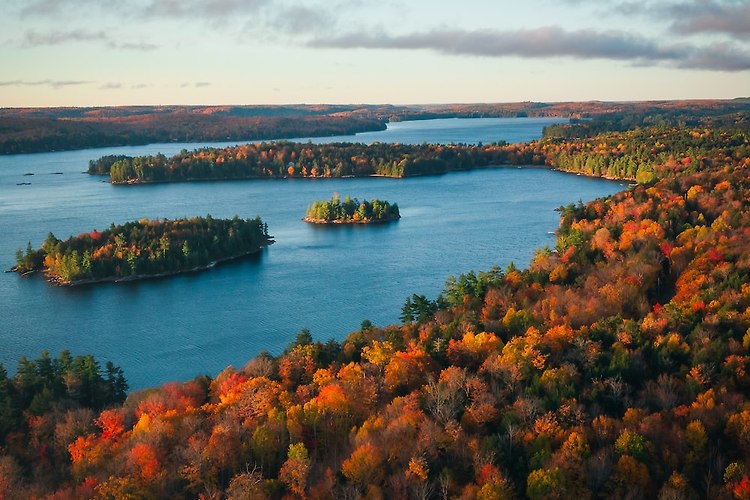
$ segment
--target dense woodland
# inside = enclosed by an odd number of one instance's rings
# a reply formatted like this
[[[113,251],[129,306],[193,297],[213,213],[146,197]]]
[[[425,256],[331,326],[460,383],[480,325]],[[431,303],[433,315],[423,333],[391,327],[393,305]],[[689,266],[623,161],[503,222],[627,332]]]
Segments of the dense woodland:
[[[396,203],[392,204],[387,201],[375,199],[369,201],[365,200],[361,202],[356,198],[346,197],[342,202],[338,195],[334,194],[330,200],[316,200],[308,208],[304,220],[313,223],[377,223],[397,220],[401,217]]]
[[[51,232],[39,249],[34,250],[29,242],[25,251],[17,250],[15,271],[23,274],[41,270],[50,281],[65,285],[124,279],[134,279],[173,274],[207,267],[217,262],[228,260],[254,253],[272,242],[266,224],[259,218],[245,220],[236,216],[232,219],[215,219],[210,216],[171,220],[152,220],[145,219],[120,225],[112,225],[106,230],[80,234],[65,241],[58,240]]]
[[[98,412],[113,405],[120,405],[125,401],[128,388],[122,369],[107,361],[103,371],[92,355],[72,356],[70,352],[64,351],[56,358],[52,358],[45,352],[37,359],[31,360],[24,357],[19,360],[16,373],[13,377],[9,377],[6,368],[0,364],[0,438],[7,447],[21,447],[14,450],[17,456],[24,456],[24,462],[33,462],[35,458],[46,458],[35,454],[26,455],[23,451],[25,437],[39,431],[45,432],[56,431],[62,436],[69,433],[75,434],[78,426],[84,426],[95,417],[94,411]],[[60,454],[53,458],[57,460],[66,458],[66,450],[59,449]],[[49,423],[55,424],[54,418],[47,418],[48,414],[63,418],[50,428]],[[7,473],[5,460],[0,460],[0,472]],[[48,460],[46,467],[54,467],[54,462]],[[77,423],[76,417],[86,417]]]
[[[661,168],[669,162],[680,161],[689,165],[694,162],[699,163],[698,167],[707,167],[733,156],[740,158],[750,156],[750,132],[734,129],[719,129],[680,127],[649,127],[617,132],[604,132],[589,138],[569,139],[549,137],[526,144],[521,144],[508,148],[508,162],[515,164],[542,163],[560,170],[588,175],[631,180],[646,184],[663,175],[671,175],[672,171]]]
[[[228,367],[218,375],[131,393],[124,402],[85,419],[69,410],[22,414],[28,428],[6,438],[0,461],[0,492],[21,497],[55,494],[55,498],[532,498],[750,499],[750,254],[750,159],[747,136],[743,132],[705,128],[648,128],[576,139],[552,137],[512,150],[524,158],[539,155],[539,162],[567,161],[586,174],[639,177],[639,183],[612,197],[560,208],[561,222],[555,247],[540,249],[526,270],[511,266],[449,278],[442,294],[435,299],[411,294],[402,308],[402,324],[379,328],[366,321],[343,341],[319,342],[306,330],[280,355],[262,354],[241,367]],[[619,170],[597,168],[588,158],[629,158],[638,166]],[[65,433],[56,429],[73,419],[81,425]]]

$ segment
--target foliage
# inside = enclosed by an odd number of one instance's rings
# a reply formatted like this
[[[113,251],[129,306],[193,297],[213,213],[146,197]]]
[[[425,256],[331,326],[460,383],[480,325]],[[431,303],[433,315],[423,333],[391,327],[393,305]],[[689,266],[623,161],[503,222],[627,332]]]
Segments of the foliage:
[[[329,201],[317,200],[309,207],[306,213],[305,220],[309,222],[340,223],[362,223],[385,222],[400,219],[398,205],[376,199],[360,201],[356,198],[352,199],[347,195],[343,201],[335,193]]]
[[[170,158],[160,155],[121,158],[113,162],[111,157],[90,161],[88,174],[109,175],[111,183],[122,184],[228,179],[275,178],[314,178],[379,176],[398,177],[441,174],[450,171],[463,170],[504,163],[507,153],[500,145],[472,146],[458,144],[448,145],[416,145],[376,143],[371,144],[351,143],[335,143],[323,144],[280,142],[263,142],[222,148],[203,148],[192,151],[184,150]]]
[[[67,284],[171,274],[204,267],[216,262],[236,258],[259,250],[271,242],[266,225],[258,218],[245,220],[236,216],[232,219],[215,219],[210,216],[186,219],[150,221],[146,219],[117,226],[113,224],[106,230],[80,234],[65,241],[60,241],[51,233],[39,249],[34,251],[29,244],[25,253],[18,251],[15,271],[24,272],[43,269],[49,279],[62,284]]]
[[[444,294],[434,300],[412,294],[402,310],[404,325],[379,328],[368,322],[342,342],[319,343],[306,330],[279,356],[262,355],[241,369],[228,368],[216,376],[130,394],[123,405],[88,418],[86,426],[62,433],[69,453],[50,457],[61,474],[42,476],[43,461],[35,458],[35,470],[27,470],[10,432],[0,465],[7,483],[40,496],[59,492],[82,496],[88,491],[158,497],[217,497],[236,494],[244,484],[257,497],[511,498],[526,495],[532,498],[746,498],[750,492],[750,234],[750,161],[743,133],[681,129],[654,136],[666,149],[644,141],[651,131],[627,131],[611,140],[628,139],[616,155],[639,157],[653,167],[653,179],[610,197],[562,208],[557,245],[538,252],[528,267],[467,274],[447,281]],[[549,143],[570,155],[613,154],[608,146],[595,154],[597,141],[583,139],[569,143]],[[33,443],[60,415],[44,413],[47,423],[31,419],[24,439]]]
[[[91,355],[73,356],[69,351],[62,351],[56,359],[45,352],[37,359],[20,358],[15,375],[9,377],[4,367],[0,364],[0,441],[3,445],[0,457],[0,496],[13,498],[30,496],[22,480],[24,476],[34,477],[41,488],[71,474],[68,446],[80,436],[92,430],[96,413],[113,406],[119,406],[125,401],[128,385],[121,369],[108,360],[103,370],[98,361]]]
[[[397,177],[432,175],[483,167],[510,165],[547,165],[560,170],[593,176],[636,181],[641,184],[651,184],[661,176],[678,168],[698,169],[723,160],[727,154],[738,160],[750,154],[748,132],[737,129],[678,128],[651,127],[615,132],[603,132],[587,139],[546,138],[526,144],[449,145],[359,144],[346,143],[308,144],[283,142],[252,144],[222,148],[203,148],[190,152],[185,150],[170,158],[161,155],[136,157],[106,157],[90,162],[90,174],[108,174],[112,183],[129,184],[218,179],[352,177],[379,175]]]

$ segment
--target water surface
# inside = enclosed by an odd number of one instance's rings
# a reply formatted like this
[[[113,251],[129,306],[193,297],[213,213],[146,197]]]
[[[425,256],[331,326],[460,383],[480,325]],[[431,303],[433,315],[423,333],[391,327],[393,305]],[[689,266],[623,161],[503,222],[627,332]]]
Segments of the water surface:
[[[54,287],[39,279],[24,279],[14,274],[0,273],[0,361],[13,372],[19,356],[37,357],[42,350],[93,354],[102,362],[110,360],[123,367],[132,388],[191,378],[200,373],[215,374],[229,363],[239,366],[264,349],[278,354],[301,328],[309,328],[316,339],[343,338],[367,319],[378,325],[396,323],[405,298],[413,293],[436,297],[448,276],[510,263],[526,266],[537,247],[553,243],[559,215],[553,209],[567,203],[611,194],[623,188],[620,184],[539,169],[501,168],[409,179],[294,179],[113,186],[96,177],[81,174],[90,159],[111,153],[142,154],[160,151],[169,154],[193,145],[169,144],[0,157],[0,269],[12,267],[16,249],[30,241],[36,248],[51,230],[59,238],[139,218],[188,217],[196,215],[263,217],[278,242],[253,258],[220,266],[204,272],[148,281],[69,288]],[[540,134],[542,125],[481,119],[408,122],[393,124],[376,140],[406,142],[487,142],[486,135],[514,142],[522,125],[527,126],[524,134]],[[379,198],[398,203],[403,219],[390,225],[319,227],[300,221],[307,207],[315,199],[328,199],[334,192],[360,198]]]

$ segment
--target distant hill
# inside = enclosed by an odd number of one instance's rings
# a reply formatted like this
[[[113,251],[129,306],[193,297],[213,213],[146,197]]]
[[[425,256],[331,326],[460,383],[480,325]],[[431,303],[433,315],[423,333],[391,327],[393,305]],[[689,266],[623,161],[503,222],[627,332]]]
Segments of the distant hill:
[[[325,105],[193,106],[135,106],[67,108],[0,108],[0,154],[13,154],[167,142],[245,141],[299,137],[343,135],[384,129],[388,121],[398,121],[439,118],[561,116],[577,119],[596,118],[607,122],[606,130],[625,129],[644,124],[748,127],[747,115],[750,108],[750,99],[745,98],[730,100],[651,101],[637,102],[605,102],[599,101],[552,103],[531,102],[392,106],[388,105]]]

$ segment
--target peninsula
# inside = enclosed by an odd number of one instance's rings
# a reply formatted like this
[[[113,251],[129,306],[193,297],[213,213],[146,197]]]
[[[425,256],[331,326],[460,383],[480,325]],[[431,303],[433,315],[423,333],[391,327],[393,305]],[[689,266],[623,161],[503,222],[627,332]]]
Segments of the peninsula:
[[[304,221],[316,224],[365,224],[390,222],[400,219],[398,204],[376,199],[360,201],[356,198],[352,199],[347,195],[342,203],[336,193],[329,201],[317,200],[308,208]]]
[[[65,241],[58,240],[51,232],[39,249],[35,250],[28,244],[25,252],[19,249],[16,255],[16,265],[10,270],[26,275],[41,270],[50,282],[68,286],[109,281],[127,281],[166,276],[210,268],[218,263],[236,259],[256,252],[273,243],[266,224],[260,218],[242,219],[237,216],[231,219],[215,219],[209,216],[170,220],[166,219],[153,221],[145,219],[120,225],[113,225],[106,230],[80,234]]]

